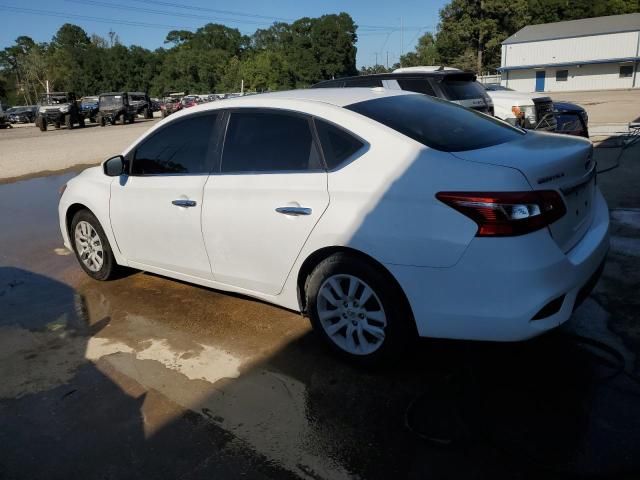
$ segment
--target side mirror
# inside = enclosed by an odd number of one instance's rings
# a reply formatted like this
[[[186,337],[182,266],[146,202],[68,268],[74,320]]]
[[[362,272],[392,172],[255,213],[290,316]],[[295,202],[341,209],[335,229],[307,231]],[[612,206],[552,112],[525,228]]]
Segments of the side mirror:
[[[123,155],[118,155],[108,159],[104,162],[103,167],[105,175],[112,177],[120,176],[125,173],[125,161]]]

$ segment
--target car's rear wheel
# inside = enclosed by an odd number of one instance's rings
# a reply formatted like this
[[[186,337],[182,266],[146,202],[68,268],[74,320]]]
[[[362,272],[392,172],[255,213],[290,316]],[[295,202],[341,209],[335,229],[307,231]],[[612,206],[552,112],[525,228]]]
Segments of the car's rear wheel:
[[[47,130],[47,123],[46,119],[42,118],[41,118],[37,120],[38,127],[39,127],[42,132],[43,130],[43,132]]]
[[[82,268],[88,275],[97,280],[107,280],[114,277],[118,267],[108,240],[100,224],[95,216],[87,210],[81,210],[74,215],[71,223],[70,234],[76,256]]]
[[[360,257],[341,252],[328,257],[318,264],[307,279],[305,289],[307,310],[313,327],[335,351],[351,360],[365,364],[378,364],[383,358],[400,351],[410,338],[412,320],[403,296],[395,283],[380,267]]]

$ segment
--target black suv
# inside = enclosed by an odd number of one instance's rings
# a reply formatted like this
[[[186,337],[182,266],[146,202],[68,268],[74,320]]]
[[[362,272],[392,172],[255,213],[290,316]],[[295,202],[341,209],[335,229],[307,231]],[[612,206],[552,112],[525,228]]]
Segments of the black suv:
[[[138,115],[142,115],[144,119],[149,119],[153,118],[153,106],[150,97],[146,93],[142,92],[129,92],[129,103],[135,107]]]
[[[59,129],[63,123],[68,129],[72,129],[76,124],[81,127],[85,127],[84,116],[80,113],[75,94],[71,92],[53,92],[42,94],[38,107],[38,111],[35,122],[41,131],[46,131],[49,123]]]
[[[110,93],[104,93],[99,96],[97,120],[100,125],[104,127],[108,122],[113,125],[120,121],[124,124],[127,123],[133,123],[137,114],[136,108],[129,103],[129,97],[127,92],[112,92]]]
[[[437,69],[421,68],[400,69],[392,73],[354,76],[325,81],[315,84],[310,88],[328,88],[363,87],[367,88],[382,87],[387,89],[404,90],[425,94],[447,100],[490,115],[494,114],[493,103],[481,85],[476,80],[476,75],[471,72],[465,72],[458,70],[448,70],[441,67]]]

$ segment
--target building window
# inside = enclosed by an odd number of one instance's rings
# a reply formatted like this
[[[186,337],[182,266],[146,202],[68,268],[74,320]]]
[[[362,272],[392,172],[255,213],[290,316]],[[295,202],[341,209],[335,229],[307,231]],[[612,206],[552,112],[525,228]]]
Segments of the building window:
[[[557,70],[556,73],[556,81],[559,82],[566,82],[568,79],[568,70]]]
[[[633,76],[633,65],[621,65],[619,71],[619,77],[622,78],[628,78]]]

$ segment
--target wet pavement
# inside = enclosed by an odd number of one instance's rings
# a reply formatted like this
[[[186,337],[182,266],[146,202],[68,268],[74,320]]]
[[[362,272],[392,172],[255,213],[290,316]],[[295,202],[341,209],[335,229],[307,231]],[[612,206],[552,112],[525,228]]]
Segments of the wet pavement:
[[[612,249],[600,284],[565,327],[528,343],[500,344],[422,340],[412,352],[377,371],[355,368],[333,357],[313,334],[307,321],[297,314],[250,299],[223,293],[132,270],[118,280],[102,283],[89,279],[62,245],[57,222],[57,190],[72,174],[44,177],[0,186],[0,478],[19,479],[54,478],[111,479],[134,478],[304,478],[308,479],[359,478],[558,478],[577,477],[636,478],[640,470],[640,390],[639,373],[640,331],[640,149],[623,154],[621,167],[598,179],[612,207]],[[614,160],[615,148],[596,151],[602,167]]]

